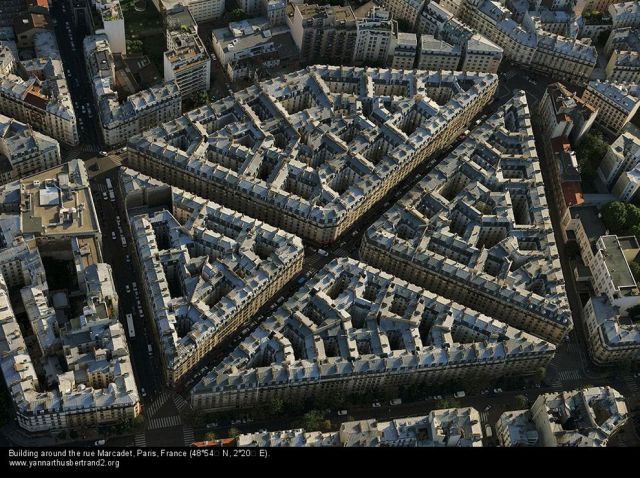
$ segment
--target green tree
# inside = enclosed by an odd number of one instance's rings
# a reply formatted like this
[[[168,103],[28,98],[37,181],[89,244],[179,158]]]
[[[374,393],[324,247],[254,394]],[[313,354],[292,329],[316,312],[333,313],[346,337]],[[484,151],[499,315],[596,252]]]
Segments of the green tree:
[[[536,374],[535,376],[537,381],[540,381],[544,379],[546,375],[546,368],[544,367],[540,367],[536,370]]]
[[[602,218],[605,225],[610,231],[612,233],[617,234],[621,232],[625,229],[627,222],[627,209],[624,203],[617,201],[613,201],[606,204],[602,209]]]
[[[246,13],[240,8],[236,8],[230,12],[230,17],[232,21],[240,21],[246,19],[247,17]]]
[[[232,427],[228,429],[228,436],[232,438],[237,438],[238,436],[242,434],[242,433],[239,429],[235,427]]]
[[[629,232],[631,235],[635,235],[639,242],[640,240],[640,224],[635,224],[630,227]]]
[[[304,415],[302,421],[302,426],[305,430],[310,431],[320,430],[322,426],[324,419],[324,413],[318,410],[311,410]]]
[[[626,223],[628,229],[634,226],[640,226],[640,208],[635,205],[628,203],[625,204],[626,210]]]
[[[608,148],[608,143],[605,141],[600,133],[589,133],[582,139],[575,149],[576,156],[581,174],[585,179],[593,179],[596,175],[596,170],[602,158],[605,154]]]
[[[213,432],[207,432],[204,436],[205,441],[213,441],[217,439],[217,437],[215,433]]]
[[[284,403],[282,399],[278,398],[275,398],[270,401],[268,409],[268,413],[273,416],[275,416],[279,415],[283,412],[284,408]]]
[[[524,409],[528,407],[528,400],[526,396],[525,395],[519,394],[514,397],[516,406],[517,409],[520,410]]]

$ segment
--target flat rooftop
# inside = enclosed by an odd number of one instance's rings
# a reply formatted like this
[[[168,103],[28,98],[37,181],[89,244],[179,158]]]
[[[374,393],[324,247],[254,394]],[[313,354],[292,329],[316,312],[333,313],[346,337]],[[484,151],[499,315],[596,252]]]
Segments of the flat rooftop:
[[[77,163],[72,161],[21,180],[21,220],[23,232],[38,235],[57,236],[67,235],[86,236],[100,233],[99,227],[85,170],[76,167]]]

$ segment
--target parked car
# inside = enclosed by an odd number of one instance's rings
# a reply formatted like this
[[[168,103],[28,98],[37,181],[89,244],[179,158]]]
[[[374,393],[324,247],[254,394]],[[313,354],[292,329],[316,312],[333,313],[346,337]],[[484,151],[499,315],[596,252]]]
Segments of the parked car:
[[[455,398],[461,398],[465,397],[466,393],[463,391],[457,391],[459,392],[455,392],[454,395]]]
[[[106,443],[107,442],[103,439],[95,441],[94,445],[97,446],[104,446]]]
[[[373,408],[380,408],[381,406],[382,405],[378,402],[374,402],[372,405]]]
[[[402,400],[399,398],[395,398],[390,401],[390,405],[392,405],[393,406],[402,404]]]
[[[499,394],[503,392],[504,391],[500,388],[494,388],[493,392],[495,393],[493,394]]]
[[[348,414],[348,411],[346,410],[340,410],[336,413],[340,416],[344,416]]]

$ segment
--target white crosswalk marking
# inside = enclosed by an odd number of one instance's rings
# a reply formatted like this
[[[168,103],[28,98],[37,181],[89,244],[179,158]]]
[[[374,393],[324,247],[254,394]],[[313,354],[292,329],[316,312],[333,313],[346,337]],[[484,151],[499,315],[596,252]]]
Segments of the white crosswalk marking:
[[[167,401],[170,397],[170,394],[167,392],[162,392],[159,397],[155,400],[147,407],[146,414],[149,419],[153,417],[157,412]]]
[[[481,421],[481,422],[486,423],[490,422],[489,421],[488,417],[488,413],[487,411],[483,411],[480,413]]]
[[[576,381],[582,379],[578,370],[566,370],[564,371],[560,371],[558,375],[559,375],[559,379],[564,382],[565,381]]]
[[[346,256],[344,257],[349,256],[349,251],[341,247],[338,247],[334,252],[336,256],[340,256],[341,257]]]
[[[140,434],[136,434],[134,443],[136,447],[145,447],[146,445],[146,438],[145,433],[138,433]]]
[[[195,440],[194,432],[192,427],[188,426],[184,426],[183,428],[184,444],[186,446],[190,446]]]
[[[177,416],[154,418],[150,420],[147,430],[152,430],[168,428],[179,426],[181,425],[181,421],[180,417],[176,415]]]
[[[189,403],[181,396],[177,394],[173,397],[174,404],[180,412],[184,409],[188,407],[189,407]]]

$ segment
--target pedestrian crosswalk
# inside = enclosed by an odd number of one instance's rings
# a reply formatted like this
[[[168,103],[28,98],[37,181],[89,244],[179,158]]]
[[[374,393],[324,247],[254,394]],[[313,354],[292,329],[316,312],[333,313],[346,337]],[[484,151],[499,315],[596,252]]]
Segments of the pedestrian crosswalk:
[[[136,447],[145,447],[146,445],[146,438],[145,433],[140,433],[136,434],[134,443]]]
[[[480,414],[481,422],[485,424],[487,424],[489,423],[488,412],[487,410],[483,410]]]
[[[158,398],[153,401],[146,409],[146,415],[148,419],[152,418],[163,405],[167,402],[170,397],[170,393],[165,391],[160,394]]]
[[[347,249],[342,247],[339,247],[334,250],[334,255],[340,257],[346,257],[350,256],[350,252]]]
[[[190,446],[195,440],[194,432],[192,427],[188,426],[184,426],[183,428],[184,444],[186,446]]]
[[[175,405],[179,412],[182,412],[184,409],[189,407],[189,404],[181,395],[177,394],[173,396],[173,401]]]
[[[559,378],[562,382],[569,381],[574,381],[581,380],[581,376],[578,370],[563,370],[565,371],[560,371],[558,374]]]
[[[154,418],[150,420],[148,425],[147,430],[152,430],[168,428],[179,426],[181,425],[181,421],[180,416],[176,415],[177,416]]]

